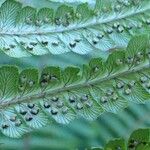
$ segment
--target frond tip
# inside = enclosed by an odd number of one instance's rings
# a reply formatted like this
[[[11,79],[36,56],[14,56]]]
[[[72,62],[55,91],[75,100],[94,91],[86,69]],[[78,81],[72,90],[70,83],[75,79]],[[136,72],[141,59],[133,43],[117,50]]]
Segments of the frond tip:
[[[18,137],[25,133],[35,128],[39,128],[46,125],[49,120],[55,120],[56,122],[65,124],[71,122],[76,116],[81,116],[89,120],[95,119],[104,112],[109,112],[116,113],[124,108],[128,107],[128,102],[143,103],[150,100],[150,52],[148,48],[149,44],[148,36],[144,35],[135,37],[130,41],[126,50],[122,51],[115,51],[110,55],[106,61],[99,58],[92,59],[88,65],[83,65],[82,69],[74,67],[69,67],[63,70],[58,67],[53,67],[53,66],[44,68],[40,75],[36,69],[26,69],[20,72],[15,66],[2,66],[0,69],[0,130],[6,135],[12,137]]]
[[[128,143],[123,139],[117,139],[109,141],[105,146],[104,149],[102,148],[97,148],[87,149],[89,150],[149,150],[150,148],[150,139],[149,141],[150,135],[150,130],[149,128],[147,129],[139,129],[135,131],[131,134],[129,139],[128,142]]]
[[[64,4],[60,6],[56,9],[52,8],[43,8],[39,10],[28,6],[24,7],[19,3],[12,0],[6,0],[0,8],[0,48],[3,52],[12,57],[25,57],[35,55],[43,55],[48,53],[57,54],[65,53],[71,51],[80,54],[86,54],[92,51],[97,51],[104,52],[116,48],[125,48],[130,39],[135,35],[143,33],[149,33],[149,28],[150,22],[149,18],[150,6],[150,1],[146,0],[135,1],[131,0],[126,3],[122,1],[114,0],[97,0],[94,8],[90,8],[87,3],[82,3],[75,6]]]

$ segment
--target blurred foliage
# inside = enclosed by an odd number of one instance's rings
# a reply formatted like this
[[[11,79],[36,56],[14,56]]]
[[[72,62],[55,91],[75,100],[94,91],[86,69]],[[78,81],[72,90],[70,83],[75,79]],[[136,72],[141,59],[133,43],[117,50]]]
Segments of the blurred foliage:
[[[90,149],[87,150],[149,150],[150,148],[150,129],[148,128],[144,128],[146,129],[140,129],[133,131],[128,140],[126,140],[123,138],[118,138],[111,140],[102,148],[94,147]]]

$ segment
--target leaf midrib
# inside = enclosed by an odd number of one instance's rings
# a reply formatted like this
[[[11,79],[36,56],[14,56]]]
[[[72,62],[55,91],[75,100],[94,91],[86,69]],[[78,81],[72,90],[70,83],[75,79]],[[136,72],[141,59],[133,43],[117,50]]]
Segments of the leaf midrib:
[[[60,87],[56,89],[50,91],[46,91],[42,93],[32,95],[28,96],[24,96],[20,98],[21,97],[14,98],[8,101],[6,101],[0,104],[0,109],[3,109],[7,107],[22,103],[25,103],[38,100],[45,97],[50,96],[55,96],[59,93],[65,92],[78,89],[82,88],[91,87],[89,86],[100,84],[107,81],[108,80],[114,79],[120,76],[122,76],[137,72],[139,72],[146,69],[150,69],[150,65],[149,63],[147,64],[143,65],[145,66],[135,68],[125,71],[122,72],[117,74],[113,74],[109,76],[95,80],[91,80],[84,83],[80,83],[72,85],[69,85],[64,87]]]
[[[104,24],[112,22],[125,18],[140,14],[140,13],[144,13],[146,11],[150,10],[150,3],[149,5],[147,4],[146,6],[141,9],[137,10],[138,11],[133,11],[133,13],[129,13],[129,12],[122,15],[118,15],[120,16],[118,17],[115,16],[114,18],[107,19],[109,18],[107,17],[104,19],[97,21],[96,17],[89,22],[78,26],[72,27],[62,28],[64,29],[60,28],[60,29],[55,28],[57,29],[52,29],[48,31],[36,32],[26,32],[26,30],[23,34],[23,32],[19,33],[16,33],[16,29],[15,31],[5,32],[0,32],[0,36],[24,36],[39,35],[45,35],[49,34],[58,33],[68,32],[74,30],[79,30],[83,28],[87,28],[91,26],[99,25],[100,24]],[[38,31],[41,28],[37,28]],[[53,25],[52,27],[54,28]]]

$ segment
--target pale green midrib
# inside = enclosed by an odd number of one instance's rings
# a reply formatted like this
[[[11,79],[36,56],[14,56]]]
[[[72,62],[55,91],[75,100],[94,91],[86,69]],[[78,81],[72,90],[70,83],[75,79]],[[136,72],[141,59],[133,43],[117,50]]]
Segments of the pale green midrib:
[[[140,13],[144,13],[146,11],[150,10],[150,4],[147,4],[145,7],[130,14],[127,13],[115,18],[106,19],[101,21],[102,20],[98,21],[97,22],[96,17],[94,18],[96,19],[94,19],[88,23],[83,24],[80,26],[70,27],[63,29],[58,29],[60,30],[56,29],[57,30],[53,29],[49,31],[43,32],[45,31],[40,32],[36,32],[16,33],[16,30],[15,33],[11,31],[9,32],[11,33],[1,32],[0,31],[0,36],[26,36],[30,35],[28,36],[35,35],[45,35],[49,34],[58,33],[68,32],[74,30],[79,30],[83,28],[87,28],[91,26],[99,25],[100,24],[104,24],[119,20],[125,18],[140,14]],[[40,30],[40,28],[37,29]]]
[[[56,89],[49,91],[45,92],[32,95],[28,96],[14,98],[8,101],[6,101],[0,104],[0,109],[3,109],[10,106],[17,104],[29,102],[38,100],[48,96],[55,96],[59,93],[65,92],[78,89],[82,88],[91,87],[89,86],[100,84],[107,81],[108,80],[110,80],[116,78],[120,76],[129,75],[127,74],[138,72],[146,69],[150,69],[150,64],[148,63],[141,67],[135,69],[134,67],[132,70],[123,71],[123,72],[102,78],[96,80],[90,81],[83,83],[76,84],[63,87],[60,87]]]

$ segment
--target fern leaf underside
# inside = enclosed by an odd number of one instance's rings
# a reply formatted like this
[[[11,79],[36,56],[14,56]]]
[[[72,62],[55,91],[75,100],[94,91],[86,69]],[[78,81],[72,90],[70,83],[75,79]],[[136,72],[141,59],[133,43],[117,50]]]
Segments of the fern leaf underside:
[[[150,53],[148,47],[149,43],[149,39],[147,35],[135,36],[131,41],[130,41],[126,50],[124,51],[118,50],[109,55],[108,59],[104,61],[100,58],[92,59],[88,65],[83,65],[82,69],[74,67],[69,67],[63,70],[58,67],[47,67],[40,73],[35,69],[26,69],[20,72],[17,67],[11,66],[2,66],[0,69],[0,128],[2,133],[11,137],[18,137],[25,133],[30,131],[30,130],[44,126],[55,120],[56,122],[64,124],[68,123],[78,116],[81,116],[89,120],[93,120],[103,113],[108,112],[116,113],[128,106],[129,102],[144,103],[150,100],[150,63],[149,65]]]
[[[148,0],[133,1],[131,0],[127,3],[123,1],[113,0],[97,0],[94,8],[87,5],[87,3],[81,3],[75,7],[65,4],[62,5],[56,9],[50,8],[43,8],[39,10],[28,6],[24,7],[19,3],[12,0],[6,0],[0,8],[0,49],[8,55],[12,57],[25,57],[35,55],[41,55],[49,53],[56,54],[66,53],[67,52],[72,51],[79,54],[86,54],[92,51],[98,52],[96,51],[104,52],[115,48],[126,47],[130,39],[135,35],[143,33],[149,33],[150,15],[150,1]]]

